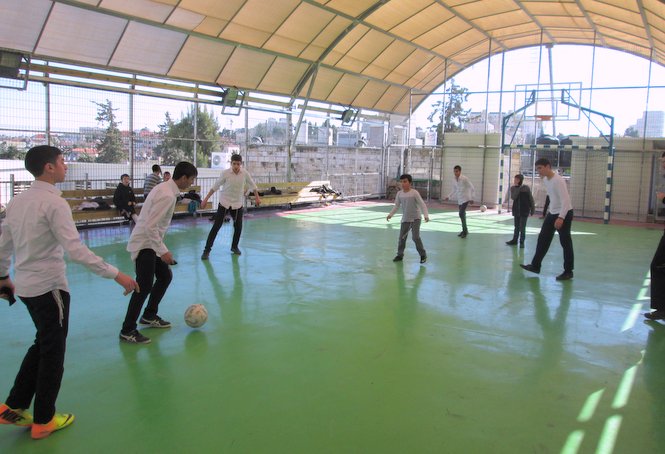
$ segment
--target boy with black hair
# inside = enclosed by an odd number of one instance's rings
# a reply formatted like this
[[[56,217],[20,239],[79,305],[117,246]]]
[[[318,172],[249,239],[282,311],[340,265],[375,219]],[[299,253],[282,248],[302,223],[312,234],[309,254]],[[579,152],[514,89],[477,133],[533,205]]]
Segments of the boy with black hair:
[[[454,175],[455,179],[453,183],[453,191],[443,200],[448,200],[454,197],[458,205],[458,213],[462,226],[462,230],[457,237],[466,238],[468,234],[468,230],[466,220],[466,211],[469,204],[473,202],[473,198],[475,190],[474,186],[466,176],[461,174],[462,168],[458,165],[454,165]]]
[[[123,174],[121,177],[121,181],[118,185],[114,193],[113,200],[115,206],[123,217],[129,221],[132,220],[136,222],[138,217],[135,210],[136,204],[136,199],[133,190],[130,185],[130,178],[128,174]]]
[[[131,234],[127,247],[135,264],[137,281],[143,291],[132,294],[119,337],[121,341],[137,344],[146,344],[150,342],[149,338],[141,334],[137,329],[137,320],[146,299],[150,295],[148,302],[139,323],[148,327],[159,328],[169,328],[172,324],[158,316],[158,307],[172,279],[172,273],[169,266],[177,264],[164,242],[164,238],[170,224],[178,196],[184,190],[191,186],[198,173],[196,167],[188,162],[179,162],[173,171],[173,178],[155,187],[143,206],[135,226]]]
[[[223,171],[220,176],[201,203],[201,206],[205,207],[210,197],[221,187],[219,206],[214,218],[215,221],[208,236],[201,259],[208,260],[209,255],[219,230],[223,223],[227,212],[229,212],[234,221],[234,233],[231,246],[231,251],[236,255],[242,255],[238,247],[242,230],[243,212],[243,197],[245,196],[247,187],[254,191],[256,207],[260,205],[260,198],[258,189],[251,176],[246,170],[242,168],[242,158],[238,153],[231,156],[231,168]]]
[[[573,244],[571,234],[573,215],[572,205],[564,179],[552,169],[550,161],[545,158],[540,158],[535,163],[535,168],[541,178],[550,198],[550,207],[540,231],[534,256],[530,264],[521,264],[520,267],[532,273],[539,274],[542,262],[551,244],[555,231],[559,234],[560,243],[563,249],[564,263],[564,271],[555,278],[560,281],[573,279],[574,259]]]
[[[514,185],[510,187],[510,197],[513,201],[512,208],[512,214],[514,218],[514,234],[511,240],[506,242],[507,245],[515,245],[519,243],[519,248],[524,248],[525,244],[526,225],[529,216],[535,214],[535,203],[529,186],[523,183],[524,177],[521,173],[514,176]]]
[[[153,188],[157,185],[162,182],[161,175],[161,167],[157,164],[152,165],[152,174],[148,175],[145,180],[144,185],[144,200],[146,200],[149,194]]]
[[[387,216],[386,220],[389,221],[398,209],[402,206],[402,216],[397,255],[392,261],[397,262],[402,261],[409,231],[412,231],[412,239],[415,244],[420,257],[420,263],[425,263],[427,259],[427,255],[420,236],[421,215],[424,214],[425,223],[429,221],[429,217],[427,208],[421,196],[417,190],[411,188],[412,180],[412,176],[408,174],[404,174],[400,176],[401,188],[396,195],[394,207]]]
[[[26,306],[37,329],[35,341],[26,354],[6,402],[0,405],[0,423],[31,427],[32,439],[42,439],[74,422],[74,415],[55,413],[55,405],[62,379],[68,327],[70,297],[64,258],[65,251],[71,260],[81,264],[100,276],[113,279],[125,289],[125,295],[132,291],[140,291],[137,282],[91,252],[81,241],[73,220],[70,207],[54,184],[64,181],[67,169],[61,150],[55,147],[43,145],[31,148],[25,157],[25,168],[36,177],[29,190],[17,195],[9,202],[0,240],[0,287],[3,291],[3,297],[11,299],[15,292]],[[15,283],[9,277],[12,253],[14,257]],[[34,419],[27,411],[34,396]]]

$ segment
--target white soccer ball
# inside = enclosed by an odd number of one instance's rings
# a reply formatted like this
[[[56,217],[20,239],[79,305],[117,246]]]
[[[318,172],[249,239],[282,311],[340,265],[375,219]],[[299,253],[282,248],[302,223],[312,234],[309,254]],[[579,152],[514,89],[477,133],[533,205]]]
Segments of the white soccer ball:
[[[485,212],[487,210],[487,206],[483,204],[483,205],[480,206],[480,210],[481,212]]]
[[[187,325],[191,327],[196,328],[200,327],[206,323],[208,316],[207,310],[204,305],[200,304],[191,304],[186,310],[184,314],[184,319]]]

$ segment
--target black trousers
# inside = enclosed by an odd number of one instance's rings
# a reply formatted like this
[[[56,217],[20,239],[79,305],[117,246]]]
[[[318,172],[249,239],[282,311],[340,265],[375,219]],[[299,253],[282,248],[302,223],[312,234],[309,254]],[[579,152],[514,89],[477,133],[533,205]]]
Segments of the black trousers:
[[[36,297],[20,297],[28,310],[37,330],[34,343],[27,351],[6,402],[10,408],[26,409],[30,407],[31,402],[34,396],[34,422],[40,424],[46,424],[52,419],[55,413],[55,404],[59,392],[64,371],[64,362],[68,329],[70,293],[58,289]]]
[[[514,232],[512,240],[516,242],[519,240],[520,243],[524,244],[525,240],[525,235],[526,227],[528,219],[528,216],[514,216]]]
[[[234,221],[234,233],[231,248],[238,248],[240,238],[242,231],[242,224],[243,216],[242,207],[237,209],[226,208],[219,204],[217,213],[215,215],[215,221],[209,233],[204,251],[210,252],[211,250],[217,235],[224,221],[227,212],[229,212]]]
[[[650,287],[651,299],[651,308],[658,310],[665,310],[665,231],[661,238],[651,263],[650,269],[651,275]]]
[[[154,319],[157,315],[158,311],[158,307],[172,280],[172,272],[169,266],[158,257],[155,251],[151,249],[144,249],[139,252],[135,262],[136,274],[136,280],[139,286],[140,293],[134,292],[131,296],[126,315],[122,328],[122,333],[128,333],[136,329],[139,316],[145,300],[149,297],[148,303],[143,313],[143,317],[147,319]]]
[[[461,219],[462,227],[462,231],[466,233],[468,233],[467,225],[466,220],[466,210],[469,202],[465,202],[465,203],[458,205],[459,211],[459,218]]]
[[[537,268],[540,269],[543,260],[550,247],[554,234],[557,230],[555,229],[554,224],[559,215],[548,213],[544,219],[538,239],[535,253],[531,264]],[[564,263],[564,272],[572,272],[574,268],[574,256],[572,239],[571,234],[571,228],[573,216],[573,210],[570,210],[564,219],[563,225],[558,231],[560,242],[563,249]]]

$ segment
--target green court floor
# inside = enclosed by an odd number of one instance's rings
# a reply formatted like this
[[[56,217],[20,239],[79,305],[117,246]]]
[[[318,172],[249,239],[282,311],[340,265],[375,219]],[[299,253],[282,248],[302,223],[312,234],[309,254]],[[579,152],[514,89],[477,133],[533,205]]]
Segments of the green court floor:
[[[575,280],[563,283],[554,281],[562,266],[562,250],[556,237],[539,276],[529,275],[518,267],[532,257],[541,220],[530,218],[526,250],[505,246],[512,233],[512,217],[489,212],[469,214],[470,236],[460,240],[457,212],[433,210],[422,234],[429,259],[423,267],[409,238],[404,263],[394,263],[400,216],[386,222],[390,204],[362,203],[267,216],[251,215],[246,218],[239,258],[229,253],[232,226],[223,226],[208,263],[199,259],[211,223],[205,218],[174,221],[166,241],[179,263],[159,315],[175,323],[171,330],[145,329],[153,343],[146,346],[120,344],[118,334],[128,300],[114,282],[96,277],[77,264],[68,266],[72,298],[67,357],[58,410],[76,413],[76,423],[42,441],[32,441],[24,428],[0,426],[0,453],[422,453],[662,453],[665,445],[665,325],[644,323],[640,312],[648,309],[648,266],[663,229],[573,222],[576,259]],[[0,400],[5,397],[35,330],[24,307],[0,305]],[[130,232],[126,226],[87,230],[81,235],[94,251],[125,271],[133,271],[125,245]],[[181,316],[191,303],[205,303],[211,317],[199,330],[186,327]]]

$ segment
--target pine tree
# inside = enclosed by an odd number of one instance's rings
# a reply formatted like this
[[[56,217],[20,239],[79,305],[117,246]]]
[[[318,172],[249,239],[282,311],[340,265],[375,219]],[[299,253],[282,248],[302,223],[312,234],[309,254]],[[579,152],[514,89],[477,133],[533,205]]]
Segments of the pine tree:
[[[452,78],[450,85],[445,92],[445,110],[443,107],[443,101],[438,101],[431,105],[434,109],[427,118],[431,123],[436,121],[437,139],[437,144],[443,144],[443,132],[463,132],[463,125],[468,119],[468,115],[471,109],[465,110],[462,104],[468,100],[468,89],[456,84]],[[443,114],[443,131],[441,120]]]
[[[105,103],[92,102],[98,106],[96,121],[101,124],[106,124],[107,126],[103,137],[97,142],[96,146],[98,153],[97,162],[102,163],[119,163],[127,161],[127,154],[123,148],[121,133],[118,127],[120,123],[116,121],[115,111],[119,109],[113,109],[111,101],[107,99]]]

